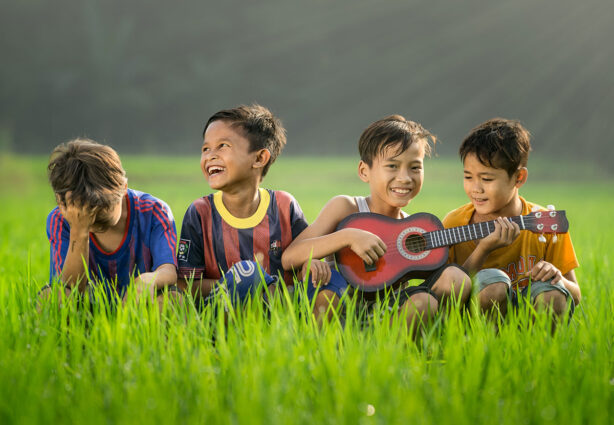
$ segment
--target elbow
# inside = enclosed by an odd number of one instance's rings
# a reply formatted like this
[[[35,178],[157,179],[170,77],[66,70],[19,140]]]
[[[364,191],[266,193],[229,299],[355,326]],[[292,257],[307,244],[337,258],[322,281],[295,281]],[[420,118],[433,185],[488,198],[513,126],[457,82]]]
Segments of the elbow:
[[[285,270],[289,270],[292,266],[289,255],[288,255],[287,251],[285,251],[283,252],[281,260],[283,269]]]

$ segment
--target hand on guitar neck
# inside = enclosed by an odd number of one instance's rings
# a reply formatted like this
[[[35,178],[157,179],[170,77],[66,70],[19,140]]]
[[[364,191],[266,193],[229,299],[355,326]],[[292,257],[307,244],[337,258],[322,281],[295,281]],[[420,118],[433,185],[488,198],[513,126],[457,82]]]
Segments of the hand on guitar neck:
[[[484,238],[479,240],[476,248],[462,266],[471,274],[476,272],[482,268],[482,265],[491,252],[497,249],[510,245],[517,239],[520,234],[520,226],[515,222],[499,216],[494,222],[494,231]]]

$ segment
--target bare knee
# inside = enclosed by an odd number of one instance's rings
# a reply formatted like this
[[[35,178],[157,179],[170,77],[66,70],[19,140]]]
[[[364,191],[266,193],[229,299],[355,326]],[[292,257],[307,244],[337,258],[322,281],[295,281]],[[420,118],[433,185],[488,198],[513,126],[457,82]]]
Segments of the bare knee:
[[[333,315],[333,311],[338,307],[340,300],[338,296],[332,291],[326,289],[322,289],[317,293],[313,311],[314,316],[318,319],[326,318],[328,320],[332,319]]]
[[[502,313],[506,310],[507,304],[508,291],[509,289],[507,283],[503,282],[497,282],[488,285],[479,292],[478,297],[481,310],[485,312],[491,311],[494,309],[499,309]]]
[[[558,316],[563,315],[567,308],[567,300],[565,295],[561,292],[557,290],[553,290],[539,294],[535,299],[535,305],[537,309],[551,308],[554,314]]]
[[[437,300],[430,294],[426,292],[422,292],[412,295],[401,307],[401,313],[405,316],[409,326],[414,326],[418,323],[425,323],[432,320],[438,310],[439,304]]]
[[[457,267],[447,267],[442,273],[433,286],[433,291],[439,296],[443,298],[451,298],[451,297],[464,303],[468,300],[471,294],[471,280],[467,274],[464,271]]]

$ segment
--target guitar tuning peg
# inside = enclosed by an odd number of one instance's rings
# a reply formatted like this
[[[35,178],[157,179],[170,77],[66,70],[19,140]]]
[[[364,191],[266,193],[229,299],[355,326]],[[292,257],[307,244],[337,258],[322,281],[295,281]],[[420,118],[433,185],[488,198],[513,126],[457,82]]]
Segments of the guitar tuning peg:
[[[546,242],[546,239],[544,235],[542,234],[541,234],[538,239],[539,242],[544,243]]]
[[[558,240],[557,234],[555,233],[552,238],[552,243],[556,243]]]
[[[551,205],[547,205],[547,209],[551,211],[554,211],[555,210],[555,206],[550,204]]]
[[[532,212],[536,212],[540,211],[540,207],[536,205],[531,209]]]

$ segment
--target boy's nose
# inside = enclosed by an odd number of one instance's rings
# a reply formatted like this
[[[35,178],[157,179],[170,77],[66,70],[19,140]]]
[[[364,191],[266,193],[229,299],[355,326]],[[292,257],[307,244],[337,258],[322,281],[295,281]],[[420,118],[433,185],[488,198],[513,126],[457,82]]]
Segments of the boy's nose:
[[[409,172],[405,170],[400,170],[398,174],[397,175],[397,180],[401,181],[402,182],[406,182],[411,180],[411,177]]]

